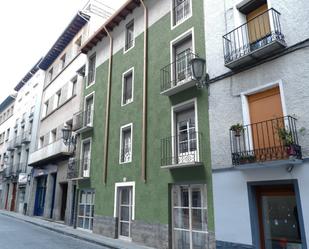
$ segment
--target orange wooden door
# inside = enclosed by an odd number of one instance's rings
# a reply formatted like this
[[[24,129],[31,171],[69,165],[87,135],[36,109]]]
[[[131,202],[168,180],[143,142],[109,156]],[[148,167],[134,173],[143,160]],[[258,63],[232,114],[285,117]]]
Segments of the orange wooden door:
[[[249,39],[250,43],[253,43],[265,37],[270,34],[270,26],[269,13],[267,12],[268,8],[267,4],[265,4],[251,12],[247,14],[248,30]]]
[[[282,148],[282,143],[278,136],[278,128],[284,127],[284,122],[282,105],[281,100],[279,87],[276,87],[269,90],[259,93],[248,96],[249,107],[251,127],[252,136],[254,153],[255,153],[257,161],[268,159],[275,159],[276,152],[283,153]]]

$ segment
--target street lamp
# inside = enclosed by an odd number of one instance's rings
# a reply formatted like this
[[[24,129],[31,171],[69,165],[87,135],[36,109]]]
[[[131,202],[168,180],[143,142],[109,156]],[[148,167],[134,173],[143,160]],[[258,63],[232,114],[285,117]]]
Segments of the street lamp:
[[[205,70],[206,60],[202,58],[194,58],[190,60],[193,77],[197,82],[196,84],[198,88],[208,87],[207,81],[208,79],[208,74],[205,73]]]
[[[69,147],[69,149],[72,144],[73,146],[74,151],[75,149],[76,142],[77,140],[75,135],[72,135],[72,129],[67,125],[66,124],[62,130],[62,139],[65,145]]]

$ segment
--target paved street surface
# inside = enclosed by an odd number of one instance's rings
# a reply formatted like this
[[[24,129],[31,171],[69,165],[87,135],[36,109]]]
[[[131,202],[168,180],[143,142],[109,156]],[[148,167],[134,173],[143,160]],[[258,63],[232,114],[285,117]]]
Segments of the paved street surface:
[[[108,248],[93,244],[77,239],[60,234],[19,220],[6,216],[0,215],[0,248],[3,249],[108,249]]]

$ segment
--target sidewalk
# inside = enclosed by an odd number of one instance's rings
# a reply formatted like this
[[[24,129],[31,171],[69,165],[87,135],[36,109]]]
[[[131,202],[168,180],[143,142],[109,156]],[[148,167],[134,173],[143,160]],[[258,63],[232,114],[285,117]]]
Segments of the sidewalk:
[[[153,248],[147,247],[136,244],[132,242],[128,242],[116,239],[110,238],[84,231],[78,230],[66,225],[50,221],[35,217],[26,216],[18,213],[0,210],[0,215],[4,215],[26,222],[36,225],[49,230],[75,238],[99,245],[111,248],[112,249],[155,249]]]

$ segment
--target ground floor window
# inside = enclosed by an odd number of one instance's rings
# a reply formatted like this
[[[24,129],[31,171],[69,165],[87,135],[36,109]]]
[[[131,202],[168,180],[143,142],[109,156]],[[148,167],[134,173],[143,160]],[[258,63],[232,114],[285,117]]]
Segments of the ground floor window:
[[[257,208],[258,212],[258,218],[259,224],[261,249],[303,249],[300,229],[299,216],[299,208],[297,203],[293,185],[276,185],[274,186],[259,186],[255,187]]]
[[[207,249],[207,212],[206,185],[176,185],[172,187],[172,212],[173,234],[173,249]]]
[[[94,205],[94,202],[95,194],[93,190],[81,190],[80,193],[79,203],[78,210],[78,224],[77,222],[78,227],[83,229],[92,230],[93,228]]]

